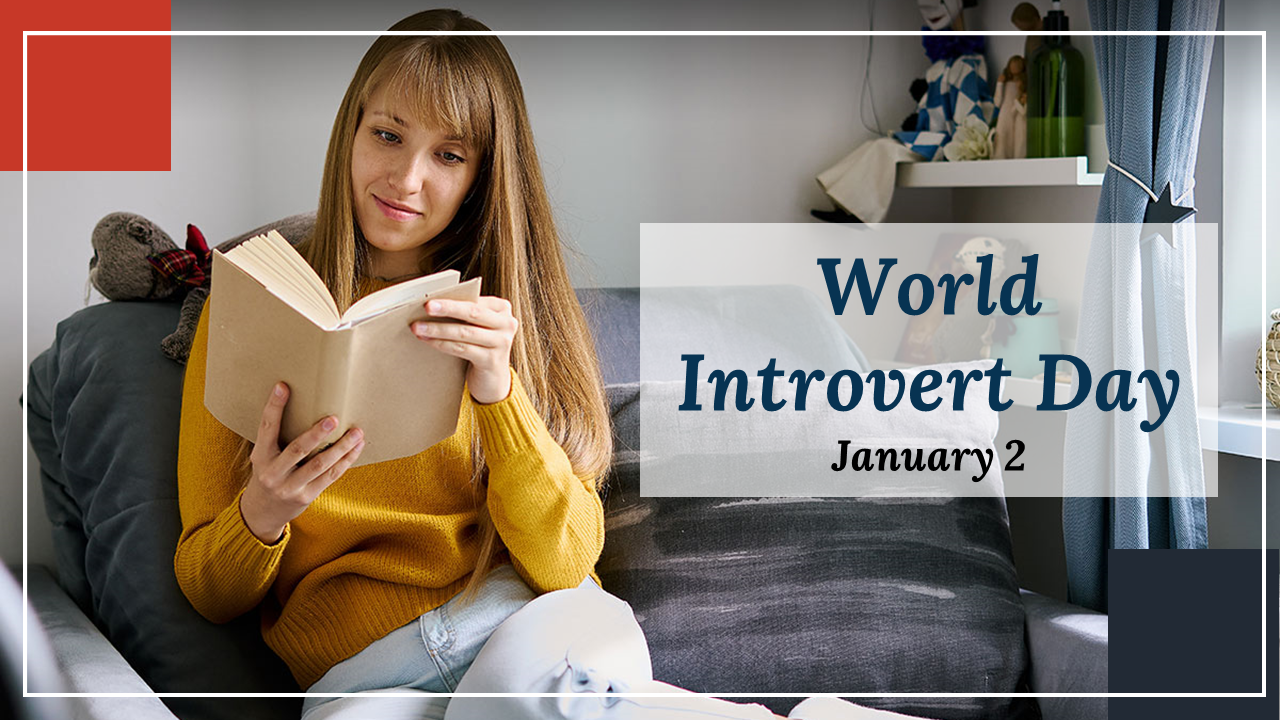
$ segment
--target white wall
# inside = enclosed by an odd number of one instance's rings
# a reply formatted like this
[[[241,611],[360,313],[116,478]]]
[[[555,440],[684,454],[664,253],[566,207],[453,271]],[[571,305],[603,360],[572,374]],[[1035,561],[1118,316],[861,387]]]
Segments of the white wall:
[[[1268,141],[1266,160],[1268,172],[1267,192],[1264,199],[1268,209],[1266,230],[1267,236],[1265,305],[1267,309],[1280,307],[1280,211],[1270,209],[1280,206],[1280,172],[1275,171],[1280,167],[1280,104],[1280,90],[1274,86],[1280,82],[1280,53],[1268,45],[1267,66],[1268,90],[1266,96],[1267,123],[1265,128],[1255,127],[1257,132],[1266,134]],[[1268,0],[1223,0],[1225,7],[1226,29],[1265,30],[1273,40],[1280,31],[1280,7]],[[1258,62],[1249,63],[1247,58],[1243,58],[1234,66],[1229,58],[1226,62],[1229,76],[1243,84],[1251,81],[1254,88],[1258,87],[1260,70]]]
[[[1233,110],[1224,116],[1223,137],[1223,173],[1232,180],[1224,195],[1222,312],[1220,388],[1223,400],[1259,402],[1260,392],[1253,371],[1256,353],[1265,330],[1267,310],[1280,306],[1280,211],[1268,211],[1264,227],[1263,208],[1278,208],[1280,173],[1274,172],[1280,155],[1280,89],[1275,86],[1280,74],[1280,53],[1270,52],[1267,58],[1267,76],[1270,80],[1266,101],[1267,126],[1262,126],[1263,99],[1257,92],[1262,76],[1262,45],[1260,39],[1249,37],[1227,38],[1225,54],[1224,104]],[[1225,27],[1229,30],[1263,30],[1272,33],[1280,32],[1280,8],[1263,0],[1224,0]],[[1256,162],[1260,138],[1267,137],[1266,168],[1270,170],[1267,188],[1263,191],[1263,174]],[[1266,285],[1259,288],[1258,275],[1265,266]],[[1261,238],[1268,237],[1265,249]]]

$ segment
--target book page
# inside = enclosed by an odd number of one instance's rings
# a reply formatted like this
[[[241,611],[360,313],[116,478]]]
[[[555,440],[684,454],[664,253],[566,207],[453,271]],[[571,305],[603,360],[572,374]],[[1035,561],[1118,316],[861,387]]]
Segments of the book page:
[[[227,260],[252,276],[268,290],[322,328],[330,329],[339,323],[337,307],[327,288],[314,270],[278,232],[273,230],[264,235],[256,236],[221,254]]]
[[[262,236],[266,242],[262,245],[263,249],[274,251],[275,255],[295,268],[297,278],[313,289],[316,298],[322,300],[326,308],[336,317],[339,313],[336,305],[328,288],[312,267],[283,236],[273,230]]]
[[[236,257],[242,261],[246,268],[253,268],[252,273],[264,286],[273,291],[278,288],[283,292],[287,291],[290,298],[290,304],[302,311],[302,302],[308,309],[307,316],[314,319],[329,317],[329,312],[325,304],[314,297],[314,290],[296,277],[296,269],[282,264],[256,243],[245,243],[235,249],[240,251]],[[316,321],[323,327],[327,323]]]
[[[425,304],[427,295],[458,284],[460,273],[454,269],[440,272],[406,281],[371,293],[350,306],[343,315],[341,327],[349,326],[385,311],[419,299]]]

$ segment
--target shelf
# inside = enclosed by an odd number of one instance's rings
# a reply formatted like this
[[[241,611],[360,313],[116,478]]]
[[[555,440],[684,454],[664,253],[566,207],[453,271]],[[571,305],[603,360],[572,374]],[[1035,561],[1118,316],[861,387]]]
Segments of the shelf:
[[[1240,402],[1219,407],[1198,407],[1202,447],[1207,450],[1255,458],[1263,458],[1263,436],[1265,431],[1266,449],[1266,460],[1280,460],[1280,410],[1269,407],[1264,410],[1258,405],[1245,405]]]
[[[1235,403],[1216,408],[1201,406],[1198,410],[1202,449],[1256,458],[1263,457],[1263,435],[1265,431],[1267,460],[1280,461],[1280,409],[1269,407],[1264,411],[1260,406]],[[1012,401],[1015,406],[1034,408],[1042,402],[1043,381],[1016,377],[1006,377],[1001,400]],[[910,363],[873,358],[870,362],[872,368],[886,370],[913,367]],[[1063,404],[1070,400],[1070,383],[1055,383],[1055,404]]]
[[[1030,407],[1034,408],[1042,402],[1044,390],[1043,381],[1016,377],[1005,377],[1003,383],[1002,401],[1011,401],[1015,406]],[[871,359],[870,363],[873,368],[887,370],[914,367],[912,364],[891,360]],[[1055,404],[1064,404],[1070,399],[1070,383],[1055,383]]]
[[[1101,186],[1104,174],[1087,172],[1087,157],[1076,157],[969,161],[965,162],[906,162],[897,164],[897,187],[1016,187],[1039,186]]]

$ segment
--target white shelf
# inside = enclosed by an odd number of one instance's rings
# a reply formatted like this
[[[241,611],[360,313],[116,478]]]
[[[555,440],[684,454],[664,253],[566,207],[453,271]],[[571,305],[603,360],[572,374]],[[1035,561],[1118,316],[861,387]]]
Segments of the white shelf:
[[[1269,407],[1264,410],[1259,406],[1236,403],[1218,407],[1199,407],[1198,412],[1202,449],[1256,458],[1263,458],[1262,446],[1264,432],[1266,440],[1266,460],[1280,461],[1280,409]],[[1042,402],[1043,381],[1014,377],[1006,377],[1001,400],[1012,401],[1015,406],[1036,407]],[[881,359],[871,359],[871,368],[886,370],[913,367],[910,363]],[[1065,404],[1070,398],[1070,383],[1055,383],[1055,404]]]
[[[1208,450],[1256,458],[1263,458],[1262,445],[1264,433],[1266,441],[1266,459],[1280,461],[1280,410],[1268,406],[1265,411],[1258,405],[1245,406],[1242,402],[1218,407],[1198,407],[1202,447]]]
[[[1009,377],[1004,379],[1005,387],[1004,400],[1011,400],[1015,406],[1036,407],[1043,401],[1044,385],[1043,380],[1034,380],[1016,377]],[[1054,403],[1059,405],[1064,404],[1070,399],[1070,383],[1054,382]]]
[[[1102,184],[1103,173],[1088,173],[1086,156],[1076,157],[968,161],[966,162],[904,162],[897,165],[897,187],[1013,187],[1036,186],[1098,186]]]
[[[1034,407],[1038,406],[1043,400],[1044,385],[1042,381],[1009,376],[1004,378],[1003,385],[1002,401],[1011,401],[1015,406]],[[910,364],[893,360],[873,359],[869,361],[873,369],[902,369],[915,366]],[[1063,404],[1070,399],[1070,383],[1055,383],[1055,404]]]

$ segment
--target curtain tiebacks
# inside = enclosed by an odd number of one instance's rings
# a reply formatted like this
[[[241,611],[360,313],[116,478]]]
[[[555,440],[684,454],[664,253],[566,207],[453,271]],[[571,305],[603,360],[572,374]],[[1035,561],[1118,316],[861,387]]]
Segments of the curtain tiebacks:
[[[1108,165],[1132,181],[1142,189],[1151,199],[1153,203],[1159,203],[1159,196],[1144,183],[1134,175],[1108,159]],[[1181,203],[1191,192],[1194,188],[1195,182],[1193,178],[1190,184],[1182,194],[1177,199],[1173,201],[1174,205]]]
[[[1108,165],[1140,187],[1150,198],[1144,217],[1143,222],[1153,224],[1176,223],[1195,213],[1195,207],[1182,207],[1181,204],[1190,194],[1196,185],[1193,177],[1188,186],[1176,200],[1170,200],[1171,184],[1167,183],[1162,193],[1158,195],[1137,177],[1109,159]]]

